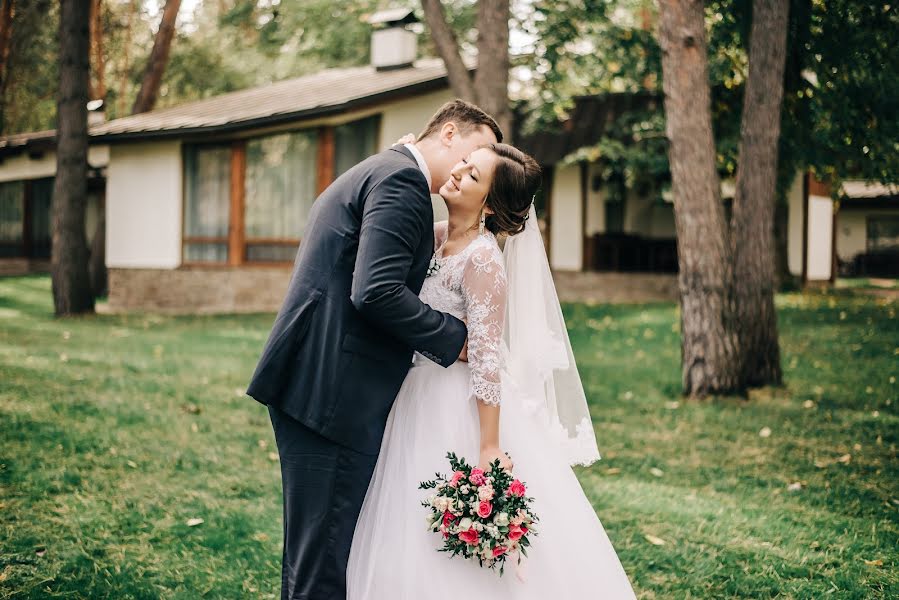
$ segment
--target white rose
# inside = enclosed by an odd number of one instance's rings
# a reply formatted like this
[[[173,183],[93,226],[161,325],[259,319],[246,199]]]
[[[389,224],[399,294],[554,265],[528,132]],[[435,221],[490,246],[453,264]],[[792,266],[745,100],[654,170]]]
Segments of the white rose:
[[[494,491],[492,487],[488,485],[483,485],[478,490],[478,496],[480,500],[488,500],[492,499],[494,495]]]
[[[466,483],[465,485],[460,486],[459,490],[461,494],[465,495],[469,493],[469,487]]]
[[[509,517],[508,513],[504,512],[499,512],[493,519],[495,524],[500,527],[509,525]]]
[[[469,530],[472,526],[472,522],[471,519],[466,517],[462,519],[459,523],[459,528],[461,531],[465,531]]]

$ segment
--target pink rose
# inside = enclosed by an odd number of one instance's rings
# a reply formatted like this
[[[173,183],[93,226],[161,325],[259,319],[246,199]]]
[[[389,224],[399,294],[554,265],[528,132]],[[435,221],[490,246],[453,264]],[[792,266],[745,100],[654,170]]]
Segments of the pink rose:
[[[508,493],[515,496],[523,497],[526,491],[526,487],[522,482],[516,479],[510,484],[509,488]]]
[[[479,543],[479,539],[478,532],[474,528],[470,528],[469,530],[458,533],[458,538],[469,545],[476,545]]]
[[[479,517],[483,518],[487,518],[492,512],[492,504],[488,501],[484,500],[479,503],[477,512]]]
[[[453,476],[449,484],[452,487],[456,487],[459,481],[465,476],[464,472],[460,471],[456,471],[453,475]]]
[[[469,479],[474,485],[479,486],[486,484],[486,478],[484,474],[484,471],[478,468],[474,468],[471,472]]]
[[[456,518],[453,514],[448,511],[446,511],[443,516],[443,520],[442,525],[445,527],[449,526]]]
[[[507,552],[507,548],[503,546],[498,546],[493,549],[493,558],[496,558],[506,553]]]
[[[511,541],[516,541],[520,539],[527,531],[526,527],[514,525],[510,527],[508,536]]]

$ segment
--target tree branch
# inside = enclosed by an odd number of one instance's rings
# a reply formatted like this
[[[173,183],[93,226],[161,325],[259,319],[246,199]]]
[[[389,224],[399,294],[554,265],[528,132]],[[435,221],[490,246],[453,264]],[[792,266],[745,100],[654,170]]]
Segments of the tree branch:
[[[449,81],[453,91],[456,95],[464,100],[473,102],[477,99],[474,84],[467,68],[461,57],[458,41],[453,31],[448,25],[443,7],[440,0],[422,0],[422,5],[427,23],[430,29],[435,46],[446,67]]]

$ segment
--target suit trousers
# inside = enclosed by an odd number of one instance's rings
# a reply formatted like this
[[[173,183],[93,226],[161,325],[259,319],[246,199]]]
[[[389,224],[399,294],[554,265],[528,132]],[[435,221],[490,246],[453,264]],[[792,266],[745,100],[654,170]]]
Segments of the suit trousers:
[[[269,413],[279,451],[283,491],[283,539],[281,600],[346,600],[346,570],[355,527],[377,459],[377,455],[366,455],[327,439],[275,407],[269,406]]]

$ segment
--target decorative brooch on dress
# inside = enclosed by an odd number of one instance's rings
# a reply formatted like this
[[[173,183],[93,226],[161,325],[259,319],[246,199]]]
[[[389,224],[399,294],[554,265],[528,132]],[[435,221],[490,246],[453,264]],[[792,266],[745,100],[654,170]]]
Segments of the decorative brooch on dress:
[[[426,278],[434,275],[440,270],[442,266],[440,262],[438,262],[436,250],[432,256],[426,275]]]

